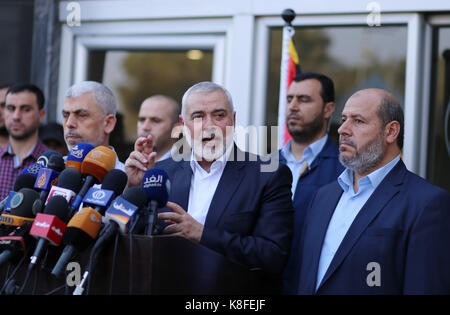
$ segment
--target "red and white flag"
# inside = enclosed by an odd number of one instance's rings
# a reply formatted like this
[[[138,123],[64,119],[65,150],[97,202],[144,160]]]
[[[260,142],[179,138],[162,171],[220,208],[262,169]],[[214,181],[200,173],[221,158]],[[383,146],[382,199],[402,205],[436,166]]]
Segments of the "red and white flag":
[[[292,38],[295,32],[292,26],[285,26],[283,29],[283,33],[282,56],[281,61],[280,84],[278,119],[278,147],[280,148],[291,139],[291,137],[287,129],[286,122],[286,116],[287,94],[288,89],[295,76],[299,74],[300,72],[299,58],[294,44]]]

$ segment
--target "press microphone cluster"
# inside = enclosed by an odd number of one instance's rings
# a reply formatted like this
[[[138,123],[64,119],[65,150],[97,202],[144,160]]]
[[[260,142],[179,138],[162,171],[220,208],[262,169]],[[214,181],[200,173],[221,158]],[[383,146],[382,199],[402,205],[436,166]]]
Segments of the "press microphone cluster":
[[[155,168],[146,172],[141,186],[125,188],[128,178],[124,172],[114,168],[116,161],[116,153],[109,148],[102,146],[95,147],[88,143],[79,143],[71,149],[65,161],[57,152],[51,151],[45,153],[34,163],[17,176],[13,190],[0,204],[0,268],[7,263],[17,265],[28,261],[27,273],[21,287],[16,286],[13,273],[6,281],[0,293],[21,294],[26,286],[30,275],[37,265],[53,267],[50,274],[60,279],[65,273],[68,263],[81,253],[90,249],[89,261],[81,282],[72,294],[82,294],[89,275],[96,266],[99,256],[112,239],[120,234],[135,234],[137,226],[144,226],[144,234],[153,235],[159,233],[155,226],[158,209],[166,205],[170,190],[170,182],[165,170]],[[56,254],[57,260],[45,259],[49,250]]]
[[[64,249],[62,254],[53,269],[52,274],[57,277],[61,276],[65,269],[67,264],[77,252],[81,252],[87,249],[94,241],[97,237],[102,223],[102,217],[113,198],[121,193],[125,187],[127,182],[127,176],[122,170],[113,169],[105,175],[101,188],[91,187],[83,199],[83,208],[74,215],[68,224],[66,232],[63,239]]]

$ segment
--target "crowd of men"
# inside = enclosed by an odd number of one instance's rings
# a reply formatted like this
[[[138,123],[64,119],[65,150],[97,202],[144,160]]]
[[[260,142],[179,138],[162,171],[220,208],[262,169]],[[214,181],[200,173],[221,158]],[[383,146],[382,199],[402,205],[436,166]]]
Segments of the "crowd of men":
[[[128,176],[128,187],[140,185],[146,171],[154,167],[163,168],[172,180],[168,204],[159,210],[158,223],[162,233],[181,236],[198,243],[250,268],[261,268],[277,280],[269,292],[292,294],[450,294],[450,252],[446,246],[450,241],[450,194],[407,170],[401,156],[404,133],[404,111],[394,96],[387,91],[373,88],[357,91],[348,99],[340,116],[339,143],[335,144],[328,135],[331,117],[335,111],[335,94],[333,81],[325,75],[316,73],[302,73],[294,79],[287,92],[286,123],[292,139],[270,158],[279,162],[273,171],[262,171],[263,166],[272,162],[240,149],[234,141],[236,118],[232,97],[224,87],[211,82],[200,82],[187,89],[180,103],[168,96],[155,95],[143,100],[138,114],[137,138],[132,151],[123,163],[117,158],[115,168],[125,171]],[[52,149],[64,155],[80,141],[110,147],[111,137],[117,122],[117,104],[113,92],[101,83],[86,81],[75,84],[66,91],[61,117],[62,126],[55,123],[40,127],[45,118],[45,97],[39,88],[32,84],[15,84],[0,87],[0,200],[7,196],[18,174],[47,150]],[[182,152],[184,159],[174,158]]]

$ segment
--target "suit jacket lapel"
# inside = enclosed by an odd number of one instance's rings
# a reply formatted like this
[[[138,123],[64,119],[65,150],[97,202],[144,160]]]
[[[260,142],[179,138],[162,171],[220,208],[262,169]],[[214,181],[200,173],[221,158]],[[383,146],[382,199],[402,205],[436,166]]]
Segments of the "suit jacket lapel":
[[[328,268],[321,282],[320,286],[322,286],[343,261],[370,223],[400,189],[400,186],[406,173],[406,168],[403,162],[400,160],[390,173],[386,176],[362,208],[351,225]]]
[[[235,192],[238,188],[243,178],[245,172],[241,170],[244,166],[246,162],[241,162],[234,158],[233,160],[227,162],[211,202],[205,222],[205,225],[212,226],[216,226],[227,205],[232,198]],[[234,151],[230,154],[234,154],[236,152],[242,156],[243,152],[238,149],[235,144]]]
[[[321,251],[326,232],[333,213],[343,191],[336,180],[332,186],[324,197],[316,201],[314,208],[315,213],[311,217],[311,221],[307,221],[307,227],[308,232],[304,244],[303,256],[309,263],[302,263],[302,268],[301,283],[300,287],[310,294],[314,294]]]
[[[192,174],[192,170],[190,166],[190,161],[180,161],[179,164],[180,170],[176,172],[174,177],[172,180],[172,189],[171,196],[172,196],[171,200],[179,205],[187,211],[187,209],[189,202],[189,196]]]

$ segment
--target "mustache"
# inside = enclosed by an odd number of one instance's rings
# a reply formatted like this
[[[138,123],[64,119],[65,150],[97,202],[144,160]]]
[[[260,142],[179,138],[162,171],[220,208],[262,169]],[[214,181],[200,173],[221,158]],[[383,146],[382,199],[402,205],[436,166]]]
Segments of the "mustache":
[[[25,124],[19,121],[14,121],[8,125],[10,126],[8,127],[12,127],[14,125],[20,125],[21,127],[25,127]]]
[[[339,139],[339,145],[343,142],[347,143],[348,144],[356,149],[357,147],[356,143],[349,139],[350,138],[343,137]]]
[[[300,120],[304,120],[302,119],[304,118],[296,113],[289,113],[286,118],[288,120],[290,118],[295,118]]]
[[[82,137],[81,134],[78,133],[74,131],[69,130],[65,136],[65,137],[72,136],[78,137],[80,138]]]

